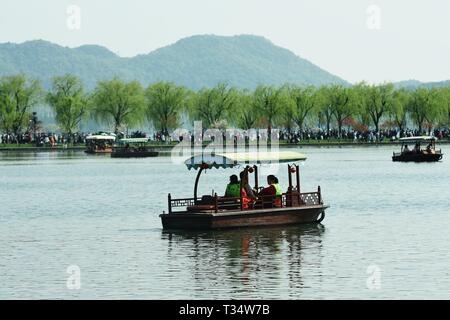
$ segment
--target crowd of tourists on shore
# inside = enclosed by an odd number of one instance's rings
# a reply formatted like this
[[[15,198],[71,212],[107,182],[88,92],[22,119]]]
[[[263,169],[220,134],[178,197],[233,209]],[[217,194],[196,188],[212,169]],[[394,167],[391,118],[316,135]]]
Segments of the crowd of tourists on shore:
[[[40,147],[49,146],[64,145],[68,143],[79,144],[84,144],[89,133],[76,133],[72,135],[70,139],[69,139],[68,135],[57,133],[52,133],[41,133],[31,134],[27,133],[16,136],[12,134],[4,134],[0,135],[0,144],[30,144],[34,146]]]
[[[360,132],[352,130],[342,130],[340,134],[338,130],[334,129],[329,131],[318,129],[320,130],[304,130],[292,132],[282,131],[280,135],[280,140],[289,142],[290,143],[298,143],[302,141],[319,140],[317,141],[326,140],[342,140],[358,142],[394,141],[404,137],[410,137],[424,135],[430,135],[430,133],[417,130],[408,129],[404,130],[398,130],[394,129],[377,131],[373,130],[369,130],[364,132]],[[450,129],[436,129],[431,132],[431,134],[439,139],[450,139]]]
[[[282,130],[274,132],[280,142],[295,144],[305,142],[317,142],[336,141],[362,143],[393,141],[403,137],[408,137],[424,135],[432,135],[436,137],[440,140],[450,140],[450,129],[437,129],[430,132],[421,132],[417,130],[408,129],[404,130],[398,130],[394,129],[377,131],[371,130],[363,132],[343,129],[340,133],[335,129],[328,130],[318,129],[309,129],[305,130]],[[18,136],[11,134],[0,134],[0,144],[30,144],[34,146],[42,147],[67,145],[68,143],[81,145],[86,143],[86,137],[95,133],[75,133],[69,138],[67,134],[53,133],[40,133],[32,134],[26,133]],[[170,134],[160,132],[156,132],[152,134],[148,134],[138,131],[129,135],[122,134],[123,137],[147,137],[151,141],[161,143],[166,143],[179,142],[184,139],[188,139],[193,142],[195,140],[192,132],[185,132],[182,137],[174,133]],[[226,141],[232,141],[240,143],[246,142],[267,141],[267,130],[257,131],[253,130],[248,132],[240,130],[236,132],[230,131],[224,132],[222,138]],[[214,140],[214,137],[197,137],[195,139]]]

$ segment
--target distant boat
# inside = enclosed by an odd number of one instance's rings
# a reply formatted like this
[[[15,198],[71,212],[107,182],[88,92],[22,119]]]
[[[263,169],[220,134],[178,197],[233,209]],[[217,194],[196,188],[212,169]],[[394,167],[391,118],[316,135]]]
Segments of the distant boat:
[[[89,154],[108,154],[112,152],[113,150],[113,146],[114,142],[116,139],[116,135],[114,134],[98,133],[100,134],[91,135],[86,137],[86,148],[85,152]]]
[[[401,152],[397,153],[393,152],[392,160],[395,162],[434,162],[442,160],[443,154],[440,149],[436,150],[435,146],[437,139],[436,137],[428,136],[417,136],[415,137],[406,137],[400,139],[401,143]],[[422,145],[426,143],[428,145],[424,148],[422,148]],[[412,148],[408,147],[412,144]]]
[[[120,139],[117,145],[114,146],[110,157],[117,158],[137,158],[150,157],[154,157],[158,156],[158,152],[151,149],[148,145],[148,138],[129,138],[125,139]]]

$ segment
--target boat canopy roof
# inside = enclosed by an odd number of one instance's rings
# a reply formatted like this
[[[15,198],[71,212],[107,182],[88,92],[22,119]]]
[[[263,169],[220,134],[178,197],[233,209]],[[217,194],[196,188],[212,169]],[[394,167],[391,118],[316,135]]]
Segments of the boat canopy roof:
[[[436,137],[432,136],[416,136],[414,137],[408,137],[400,138],[399,140],[402,142],[421,142],[430,141],[434,141],[438,140]]]
[[[146,143],[150,140],[147,138],[127,138],[123,139],[120,139],[119,142],[124,144],[127,143]]]
[[[205,154],[199,154],[191,157],[185,161],[185,164],[189,170],[192,168],[196,170],[206,163],[209,167],[222,168],[232,168],[232,167],[244,164],[266,164],[288,162],[292,162],[306,160],[307,157],[301,153],[293,151],[282,151],[262,152],[241,152],[227,153]]]
[[[95,135],[90,135],[86,137],[86,140],[115,140],[116,138],[116,136],[114,135],[99,134]]]

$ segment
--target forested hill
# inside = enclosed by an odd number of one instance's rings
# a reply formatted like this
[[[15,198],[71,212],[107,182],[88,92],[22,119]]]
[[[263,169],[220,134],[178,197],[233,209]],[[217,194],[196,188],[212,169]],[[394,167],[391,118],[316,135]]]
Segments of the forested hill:
[[[441,81],[437,82],[421,82],[417,80],[408,80],[404,81],[396,82],[395,85],[398,88],[405,88],[410,90],[414,90],[420,87],[425,88],[433,88],[446,87],[450,86],[450,80]]]
[[[63,47],[43,40],[31,41],[20,44],[8,43],[0,44],[0,76],[21,73],[40,79],[47,89],[53,76],[69,73],[79,76],[88,88],[92,89],[99,80],[110,79],[115,76],[128,80],[138,80],[144,85],[161,80],[170,81],[194,89],[216,86],[220,81],[236,87],[254,89],[258,84],[277,85],[287,83],[319,85],[337,83],[346,84],[347,82],[331,74],[288,50],[275,45],[263,37],[244,35],[227,37],[223,36],[203,35],[189,37],[145,55],[139,55],[132,58],[123,58],[103,47],[94,45],[87,45],[76,48]]]

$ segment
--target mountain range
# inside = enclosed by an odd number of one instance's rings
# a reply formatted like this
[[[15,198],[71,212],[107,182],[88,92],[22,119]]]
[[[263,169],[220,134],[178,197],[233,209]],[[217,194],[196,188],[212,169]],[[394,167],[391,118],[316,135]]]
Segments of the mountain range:
[[[258,84],[279,85],[287,83],[318,86],[328,84],[335,84],[351,85],[347,81],[322,69],[316,65],[286,49],[275,45],[264,37],[250,35],[228,36],[206,35],[198,35],[179,40],[175,43],[148,53],[129,58],[121,57],[104,47],[96,45],[85,45],[75,48],[64,47],[44,40],[37,40],[20,43],[0,43],[0,76],[22,73],[41,80],[45,88],[50,88],[52,77],[69,73],[80,77],[88,90],[93,89],[99,80],[106,80],[117,77],[127,80],[139,80],[144,86],[157,81],[170,81],[197,90],[203,87],[212,87],[221,82],[241,88],[254,89]],[[397,82],[396,86],[411,89],[421,86],[430,87],[450,85],[450,81],[424,83],[414,80]]]
[[[41,79],[45,87],[49,87],[53,76],[69,73],[79,76],[88,88],[92,89],[99,80],[110,79],[115,76],[128,80],[139,80],[144,86],[156,81],[170,81],[194,89],[214,86],[221,82],[238,87],[252,89],[259,84],[278,85],[286,83],[319,85],[335,83],[348,84],[345,80],[333,75],[286,49],[275,45],[263,37],[247,35],[225,37],[227,36],[202,35],[182,39],[171,45],[161,48],[149,53],[129,58],[120,57],[106,48],[96,45],[86,45],[75,48],[63,47],[43,40],[29,41],[21,44],[7,43],[0,44],[0,76],[21,73]]]

